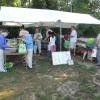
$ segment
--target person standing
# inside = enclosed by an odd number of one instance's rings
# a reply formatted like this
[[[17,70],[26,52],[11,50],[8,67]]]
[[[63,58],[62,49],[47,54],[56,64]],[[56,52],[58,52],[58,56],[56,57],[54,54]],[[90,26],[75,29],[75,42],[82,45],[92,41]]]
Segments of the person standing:
[[[40,32],[39,28],[37,27],[35,31],[34,37],[33,38],[35,43],[34,44],[34,55],[38,54],[37,53],[37,48],[39,53],[38,55],[42,54],[41,53],[41,47],[42,35]]]
[[[54,32],[49,32],[50,37],[49,38],[48,45],[48,49],[49,53],[55,52],[56,50],[56,37]]]
[[[44,41],[45,39],[46,48],[48,51],[48,39],[50,36],[49,32],[53,32],[47,25],[45,28],[46,32],[45,30],[45,37]]]
[[[8,32],[3,30],[4,31],[0,31],[0,72],[7,72],[7,71],[4,67],[4,52],[5,48],[7,48],[8,47],[6,42],[6,38],[5,38],[8,34]]]
[[[33,52],[33,40],[31,34],[30,35],[28,31],[23,28],[25,27],[22,27],[20,31],[19,36],[21,36],[23,41],[25,42],[27,51],[26,57],[25,61],[26,59],[26,63],[28,68],[32,68],[32,64]]]
[[[96,41],[97,53],[96,57],[97,59],[97,64],[95,65],[100,66],[100,32],[97,36]]]
[[[77,32],[74,26],[73,25],[71,29],[70,40],[70,47],[69,47],[71,52],[73,52],[74,57],[75,55],[76,49],[77,37]]]

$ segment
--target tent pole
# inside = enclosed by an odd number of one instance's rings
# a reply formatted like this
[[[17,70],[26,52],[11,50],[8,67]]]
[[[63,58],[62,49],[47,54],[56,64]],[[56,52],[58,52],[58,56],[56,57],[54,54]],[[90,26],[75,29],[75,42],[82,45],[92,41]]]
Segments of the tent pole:
[[[62,51],[62,29],[60,25],[60,51]]]

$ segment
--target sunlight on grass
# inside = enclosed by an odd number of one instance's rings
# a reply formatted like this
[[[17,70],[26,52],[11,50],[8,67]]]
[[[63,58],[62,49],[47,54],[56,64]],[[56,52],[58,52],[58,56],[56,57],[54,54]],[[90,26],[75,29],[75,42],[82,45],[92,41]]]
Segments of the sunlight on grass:
[[[54,80],[57,80],[62,81],[68,78],[69,76],[65,73],[61,74],[55,76],[57,77],[54,77]]]
[[[5,97],[6,97],[10,96],[14,94],[14,91],[12,90],[5,90],[1,92],[0,93],[0,98]]]

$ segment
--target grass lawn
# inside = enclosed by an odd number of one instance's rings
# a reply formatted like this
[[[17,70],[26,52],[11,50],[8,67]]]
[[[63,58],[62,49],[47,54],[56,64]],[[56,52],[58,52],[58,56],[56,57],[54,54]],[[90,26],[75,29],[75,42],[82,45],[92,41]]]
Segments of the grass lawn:
[[[32,70],[27,69],[22,63],[15,63],[14,67],[11,69],[6,73],[0,73],[0,100],[100,100],[100,87],[94,84],[93,81],[93,77],[98,70],[89,62],[85,63],[86,62],[82,63],[79,59],[77,61],[76,58],[73,66],[64,65],[54,66],[53,67],[51,59],[45,56],[41,56],[39,57],[34,57],[34,62]],[[63,84],[64,82],[68,82],[66,81],[75,81],[79,82],[79,89],[75,95],[71,96],[65,96],[59,92],[58,93],[57,88]]]

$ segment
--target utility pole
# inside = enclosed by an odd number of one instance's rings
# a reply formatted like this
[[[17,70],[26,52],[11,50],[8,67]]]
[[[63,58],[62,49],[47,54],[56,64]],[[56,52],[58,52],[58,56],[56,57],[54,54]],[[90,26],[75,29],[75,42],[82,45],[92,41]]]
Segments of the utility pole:
[[[68,12],[69,7],[69,3],[68,5],[69,1],[70,0],[66,0],[67,10]]]
[[[69,8],[69,11],[72,12],[73,12],[73,0],[68,0],[66,1],[67,5],[67,8]]]
[[[73,0],[71,0],[70,3],[71,3],[70,6],[70,12],[73,12]]]

